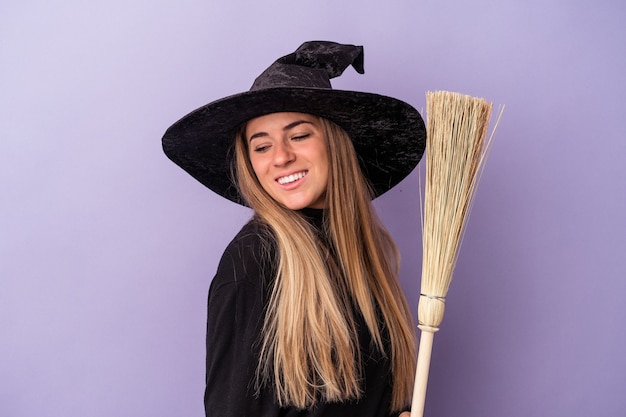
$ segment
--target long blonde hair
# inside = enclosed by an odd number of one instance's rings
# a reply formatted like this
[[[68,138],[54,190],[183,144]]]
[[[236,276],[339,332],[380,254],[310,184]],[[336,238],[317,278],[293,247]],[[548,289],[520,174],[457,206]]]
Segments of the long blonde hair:
[[[320,119],[326,139],[330,165],[325,230],[329,243],[323,243],[315,230],[303,216],[280,205],[263,190],[255,175],[249,160],[244,127],[238,131],[235,143],[234,174],[241,194],[260,220],[270,226],[275,237],[278,250],[277,272],[264,322],[256,387],[273,382],[278,402],[281,406],[290,405],[303,409],[312,407],[320,399],[327,401],[342,401],[360,398],[362,379],[357,331],[351,305],[356,305],[364,319],[377,349],[385,355],[390,355],[393,381],[392,413],[409,404],[412,391],[415,363],[415,338],[410,311],[398,282],[399,253],[391,237],[377,217],[371,204],[371,192],[359,166],[352,142],[344,130],[328,120]],[[383,319],[390,338],[390,353],[386,351],[379,316]]]

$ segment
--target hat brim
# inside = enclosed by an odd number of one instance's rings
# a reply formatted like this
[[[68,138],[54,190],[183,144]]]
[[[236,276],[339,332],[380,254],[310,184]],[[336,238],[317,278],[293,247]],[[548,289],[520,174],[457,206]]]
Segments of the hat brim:
[[[193,111],[172,125],[165,133],[162,140],[164,152],[170,159],[211,190],[236,203],[245,205],[235,186],[231,181],[230,170],[235,130],[245,122],[256,117],[277,112],[291,112],[308,113],[325,118],[335,123],[345,130],[352,140],[363,172],[372,186],[376,198],[395,186],[413,170],[423,155],[426,142],[426,131],[423,119],[415,108],[400,100],[385,96],[362,92],[316,88],[292,88],[278,87],[237,94],[212,102]]]

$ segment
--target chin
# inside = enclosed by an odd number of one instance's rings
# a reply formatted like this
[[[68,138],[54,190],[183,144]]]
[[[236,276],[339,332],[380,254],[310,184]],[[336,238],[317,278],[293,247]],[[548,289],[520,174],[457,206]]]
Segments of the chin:
[[[296,211],[306,208],[324,208],[325,206],[323,198],[312,198],[308,196],[297,196],[293,195],[292,198],[275,198],[275,200],[288,209]],[[301,197],[303,198],[296,198]]]
[[[308,204],[296,203],[287,203],[283,202],[282,204],[288,209],[292,210],[294,211],[303,209],[309,207],[309,205]]]

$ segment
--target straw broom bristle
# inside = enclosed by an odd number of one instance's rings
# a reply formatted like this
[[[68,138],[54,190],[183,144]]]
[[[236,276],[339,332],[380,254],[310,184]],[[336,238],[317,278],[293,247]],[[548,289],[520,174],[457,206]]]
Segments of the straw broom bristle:
[[[421,291],[418,309],[419,328],[426,327],[435,332],[441,323],[445,308],[444,298],[447,294],[458,255],[458,251],[466,222],[468,217],[480,168],[486,148],[486,138],[493,105],[483,99],[445,91],[427,92],[427,136],[425,196],[423,242],[423,257]]]
[[[434,336],[442,321],[445,309],[445,299],[450,285],[465,227],[473,199],[478,178],[488,147],[486,139],[493,105],[483,99],[446,91],[427,92],[427,124],[426,172],[423,223],[423,256],[421,290],[418,308],[418,320],[421,333],[411,413],[411,417],[423,416],[428,375]]]

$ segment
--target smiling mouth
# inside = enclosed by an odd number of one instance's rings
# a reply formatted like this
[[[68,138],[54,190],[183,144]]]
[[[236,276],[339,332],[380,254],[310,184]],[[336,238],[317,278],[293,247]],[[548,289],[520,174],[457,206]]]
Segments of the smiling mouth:
[[[296,181],[302,178],[307,175],[308,171],[304,171],[282,177],[278,178],[277,181],[280,185],[285,185]]]

